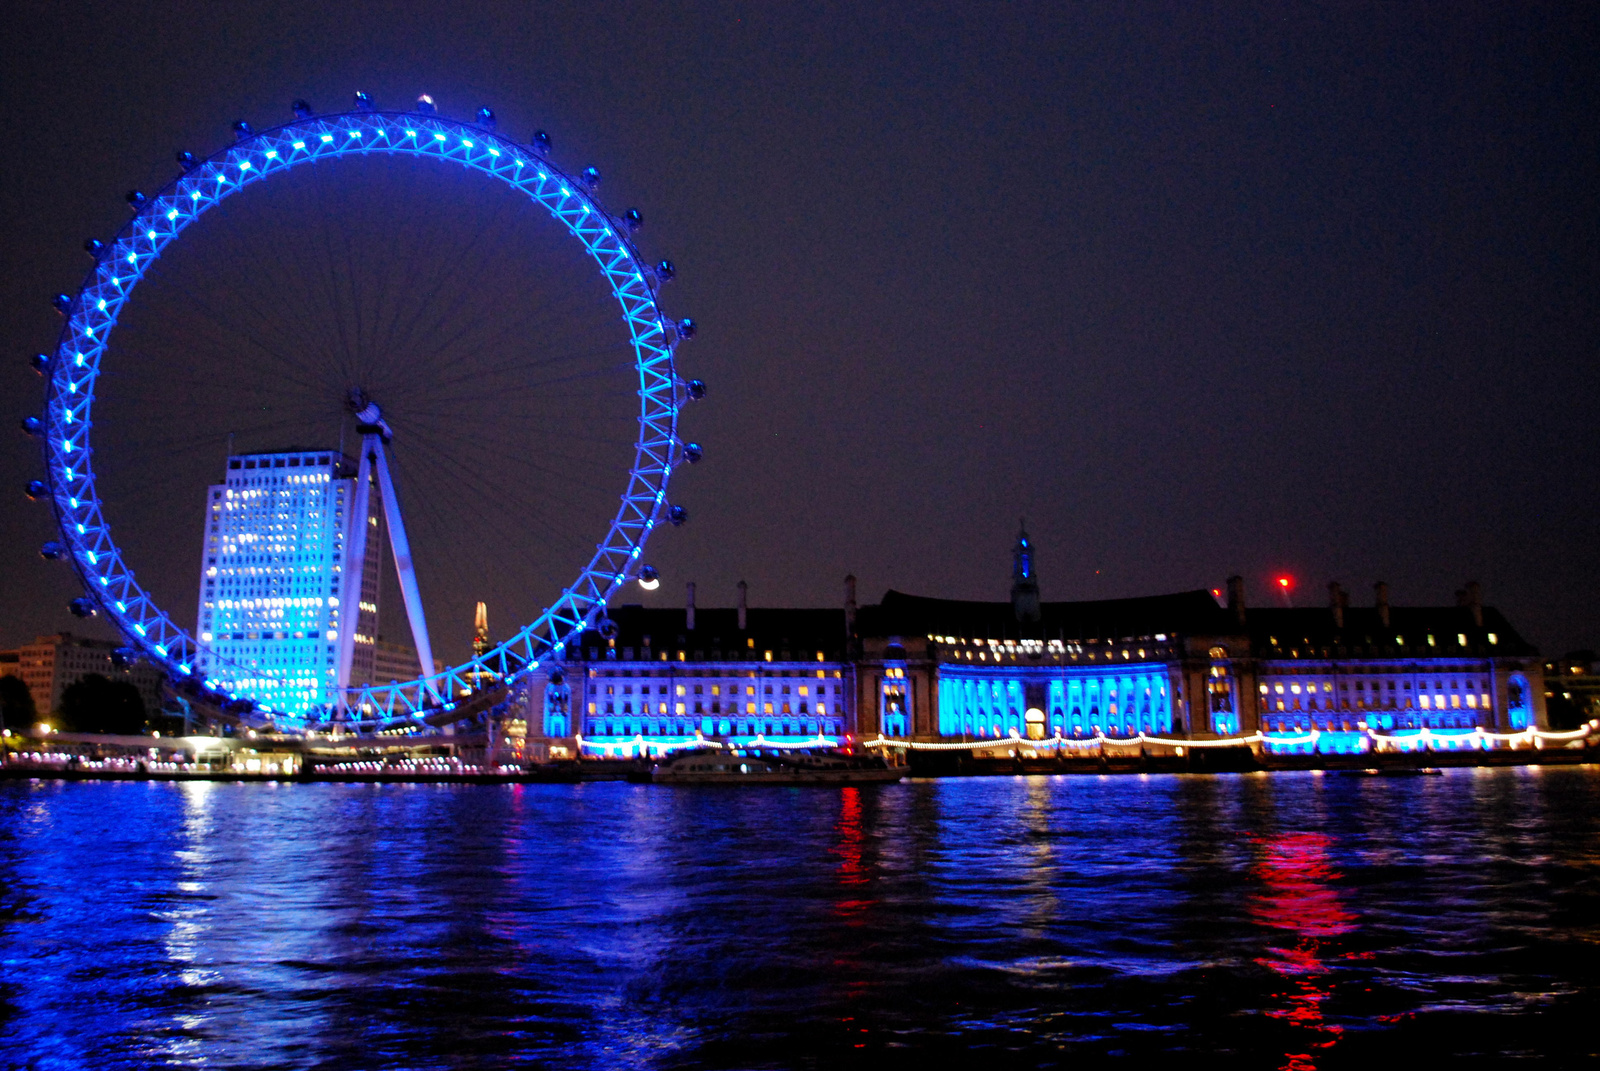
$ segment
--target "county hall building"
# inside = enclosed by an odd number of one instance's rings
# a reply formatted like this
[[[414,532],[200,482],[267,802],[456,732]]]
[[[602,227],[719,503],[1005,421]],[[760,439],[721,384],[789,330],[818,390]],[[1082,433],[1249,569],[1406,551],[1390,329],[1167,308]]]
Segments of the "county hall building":
[[[585,633],[564,664],[534,682],[527,728],[551,747],[631,755],[705,737],[740,742],[893,738],[921,742],[1151,736],[1203,740],[1258,732],[1296,737],[1316,728],[1320,751],[1359,751],[1367,729],[1399,735],[1428,729],[1437,747],[1466,746],[1475,729],[1510,732],[1546,727],[1542,661],[1471,583],[1446,607],[1391,607],[1385,584],[1375,584],[1370,606],[1353,607],[1341,586],[1330,584],[1328,605],[1316,608],[1247,608],[1241,579],[1230,579],[1225,601],[1204,590],[1091,602],[1040,602],[1032,547],[1024,532],[1014,549],[1012,597],[1004,602],[959,601],[888,592],[877,605],[856,606],[854,578],[847,578],[844,605],[831,609],[748,608],[742,582],[734,608],[697,608],[692,583],[684,608],[616,607],[603,628]]]

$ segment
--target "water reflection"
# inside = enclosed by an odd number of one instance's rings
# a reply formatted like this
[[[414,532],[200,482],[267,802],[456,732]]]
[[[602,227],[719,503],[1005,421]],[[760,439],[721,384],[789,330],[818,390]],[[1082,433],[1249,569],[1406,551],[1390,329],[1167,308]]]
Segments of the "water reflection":
[[[851,926],[861,926],[863,916],[871,901],[862,895],[871,878],[864,862],[864,849],[865,837],[862,827],[862,790],[855,786],[845,786],[839,790],[837,819],[834,826],[838,841],[830,850],[840,860],[837,867],[840,896],[835,905],[834,913]]]
[[[1501,771],[1402,781],[1325,777],[1075,777],[919,782],[879,788],[706,791],[615,784],[505,787],[0,783],[0,1061],[50,1067],[301,1067],[347,1068],[832,1066],[890,1069],[956,1057],[997,1067],[1124,1059],[1182,1064],[1218,1051],[1242,1067],[1327,1068],[1394,1055],[1546,1051],[1593,1019],[1600,974],[1589,951],[1600,937],[1600,790],[1583,769],[1537,774]]]
[[[1293,991],[1283,994],[1288,1006],[1266,1012],[1313,1034],[1307,1041],[1311,1050],[1326,1050],[1335,1046],[1344,1028],[1326,1020],[1322,1007],[1331,994],[1330,967],[1323,960],[1333,939],[1355,930],[1356,917],[1344,908],[1334,884],[1341,876],[1329,862],[1331,840],[1325,833],[1301,832],[1254,839],[1258,854],[1251,873],[1263,888],[1250,902],[1251,913],[1261,924],[1293,935],[1293,944],[1272,946],[1257,960],[1293,984]],[[1316,1066],[1312,1051],[1286,1053],[1285,1071],[1308,1071]]]

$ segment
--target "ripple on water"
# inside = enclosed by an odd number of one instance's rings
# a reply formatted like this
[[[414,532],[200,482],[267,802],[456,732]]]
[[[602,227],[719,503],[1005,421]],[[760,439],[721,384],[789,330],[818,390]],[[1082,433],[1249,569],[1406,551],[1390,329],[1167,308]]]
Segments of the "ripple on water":
[[[1528,1052],[1582,1060],[1600,1001],[1594,944],[1600,936],[1600,777],[1587,769],[1456,771],[1420,780],[1287,776],[963,779],[833,791],[665,792],[635,785],[447,786],[12,784],[0,792],[0,1035],[9,1064],[44,1067],[599,1067],[918,1066],[957,1056],[997,1067],[1134,1057],[1184,1064],[1224,1054],[1241,1067],[1334,1067],[1404,1058],[1489,1063]]]

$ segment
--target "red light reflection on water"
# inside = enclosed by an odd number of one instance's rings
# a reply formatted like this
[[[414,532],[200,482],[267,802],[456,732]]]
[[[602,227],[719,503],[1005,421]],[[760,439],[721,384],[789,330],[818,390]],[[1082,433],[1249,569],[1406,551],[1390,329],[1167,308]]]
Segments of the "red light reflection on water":
[[[838,840],[830,850],[840,861],[837,867],[838,882],[842,890],[856,890],[869,883],[870,877],[863,856],[865,838],[862,826],[862,803],[860,790],[852,785],[841,788],[840,811],[834,827]],[[857,895],[850,895],[835,902],[834,913],[853,926],[862,925],[864,921],[861,917],[872,901]]]
[[[1287,833],[1268,838],[1251,838],[1259,850],[1251,872],[1263,889],[1249,903],[1250,914],[1261,924],[1292,933],[1297,938],[1290,947],[1269,947],[1270,955],[1256,961],[1294,983],[1294,990],[1279,995],[1286,999],[1287,1007],[1266,1012],[1320,1036],[1305,1053],[1287,1053],[1283,1071],[1308,1071],[1315,1067],[1315,1050],[1332,1048],[1340,1038],[1342,1027],[1326,1022],[1321,1007],[1332,991],[1323,978],[1330,971],[1323,959],[1322,942],[1355,930],[1356,918],[1343,905],[1332,883],[1341,877],[1328,860],[1329,838],[1321,833]]]
[[[871,883],[870,867],[864,856],[866,840],[863,825],[863,808],[861,790],[853,786],[843,786],[840,791],[840,806],[834,829],[836,840],[830,851],[839,860],[836,870],[839,893],[831,912],[851,929],[866,926],[865,914],[874,902],[864,889]],[[843,995],[850,1001],[864,996],[870,987],[870,981],[863,976],[859,941],[853,938],[841,943],[832,963],[833,970],[843,982]],[[842,1029],[851,1035],[869,1034],[869,1028],[858,1024],[855,1016],[842,1016],[839,1020]],[[867,1042],[851,1039],[851,1046],[856,1049],[864,1048]]]

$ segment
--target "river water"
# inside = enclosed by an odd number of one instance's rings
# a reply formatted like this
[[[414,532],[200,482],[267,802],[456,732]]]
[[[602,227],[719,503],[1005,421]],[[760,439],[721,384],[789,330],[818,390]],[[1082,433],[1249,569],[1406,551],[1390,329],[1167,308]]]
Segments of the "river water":
[[[1578,1064],[1600,1047],[1600,771],[1592,768],[1465,770],[1408,779],[1325,774],[974,778],[855,788],[65,783],[0,783],[0,1066],[51,1068],[239,1067],[428,1068],[1035,1067],[1112,1061],[1196,1067],[1225,1054],[1234,1067],[1326,1068],[1429,1058],[1469,1066],[1534,1054]]]

